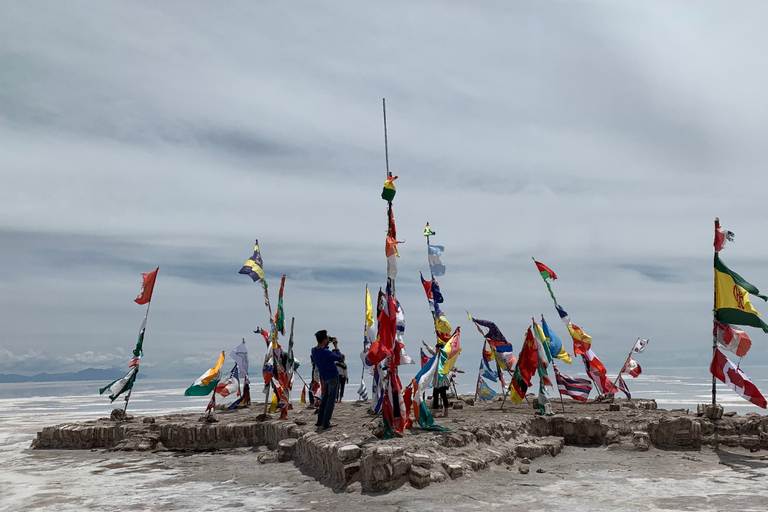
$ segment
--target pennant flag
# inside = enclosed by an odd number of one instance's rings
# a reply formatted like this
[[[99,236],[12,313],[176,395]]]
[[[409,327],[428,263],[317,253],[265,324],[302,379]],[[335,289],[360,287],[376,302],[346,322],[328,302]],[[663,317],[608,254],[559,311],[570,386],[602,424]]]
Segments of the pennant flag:
[[[239,374],[242,374],[244,379],[246,379],[248,375],[249,363],[248,355],[248,351],[246,347],[245,341],[244,341],[229,353],[229,357],[234,360],[237,365],[239,370]]]
[[[428,222],[424,230],[424,235],[425,237],[432,236],[436,235],[436,234],[430,227]]]
[[[391,177],[387,178],[384,184],[383,189],[381,196],[385,201],[390,202],[393,200],[396,194],[396,190],[394,182],[399,176],[393,176],[395,177],[389,176]]]
[[[622,371],[627,373],[634,378],[638,376],[643,372],[640,366],[634,359],[630,357],[626,364],[622,370]]]
[[[751,347],[751,341],[746,333],[723,322],[716,322],[714,329],[716,337],[720,347],[735,353],[739,357],[744,357]]]
[[[512,372],[518,360],[513,353],[513,346],[505,338],[495,323],[489,321],[474,318],[467,312],[468,317],[475,325],[477,329],[484,337],[488,342],[496,361],[501,369],[507,371]],[[484,333],[480,326],[487,328],[488,332]]]
[[[301,392],[300,404],[306,404],[306,389],[307,391],[306,385],[304,385]]]
[[[572,359],[571,357],[564,348],[561,340],[549,327],[542,314],[542,329],[546,338],[548,339],[550,352],[552,357],[563,361],[567,364],[572,364]]]
[[[225,360],[225,352],[222,351],[215,366],[207,371],[192,384],[185,392],[185,396],[204,396],[210,394],[217,386],[220,380],[221,369]]]
[[[754,308],[749,299],[749,293],[768,301],[766,295],[761,295],[756,287],[746,281],[738,274],[729,269],[720,259],[716,252],[714,259],[715,269],[715,299],[716,317],[719,321],[731,324],[746,325],[760,328],[768,334],[768,325],[760,319],[760,315]]]
[[[449,342],[444,345],[440,351],[439,372],[441,381],[443,380],[443,376],[447,375],[453,368],[458,357],[462,349],[460,346],[460,327],[457,327]]]
[[[227,377],[219,382],[215,389],[216,394],[226,397],[234,393],[239,394],[240,387],[239,382],[238,366],[236,363]]]
[[[632,352],[633,353],[643,353],[646,348],[650,340],[646,339],[638,338],[633,347]]]
[[[359,396],[361,401],[366,402],[369,400],[367,389],[364,380],[361,379],[361,382],[359,387],[357,391],[357,393]]]
[[[724,383],[745,399],[762,408],[766,408],[767,404],[765,399],[758,389],[747,375],[730,361],[720,350],[715,350],[715,354],[712,361],[710,369],[711,373],[719,380]]]
[[[442,262],[441,263],[440,257],[444,251],[444,246],[438,245],[433,245],[429,244],[428,247],[428,260],[431,274],[438,277],[444,275],[446,269]]]
[[[255,283],[262,279],[266,286],[265,274],[264,276],[263,263],[258,244],[258,240],[256,240],[253,255],[244,265],[239,272],[241,274],[249,275]]]
[[[484,380],[481,378],[479,383],[478,392],[478,397],[485,401],[491,400],[497,396],[497,392],[496,392],[486,384]]]
[[[141,291],[135,300],[136,303],[141,305],[149,303],[151,301],[153,290],[159,267],[153,271],[149,273],[142,273],[142,287]]]
[[[734,233],[721,227],[719,222],[719,218],[715,218],[715,232],[714,247],[716,252],[721,251],[724,247],[726,241],[734,242]]]
[[[586,402],[592,389],[592,383],[587,379],[574,378],[567,375],[563,374],[553,365],[554,367],[556,379],[560,393],[568,396],[577,401]]]
[[[138,372],[138,364],[129,368],[128,372],[123,377],[112,382],[99,390],[100,394],[104,394],[106,390],[109,391],[110,402],[113,402],[121,394],[132,389]]]
[[[587,373],[595,384],[596,389],[599,394],[607,394],[613,392],[613,384],[607,377],[607,371],[602,363],[591,349],[589,349],[581,356]]]

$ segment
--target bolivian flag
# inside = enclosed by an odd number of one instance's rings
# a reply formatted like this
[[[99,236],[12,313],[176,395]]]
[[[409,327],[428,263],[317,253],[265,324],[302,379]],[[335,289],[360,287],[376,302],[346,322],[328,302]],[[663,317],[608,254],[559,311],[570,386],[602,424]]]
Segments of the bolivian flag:
[[[225,352],[222,351],[215,366],[206,372],[194,382],[195,383],[185,391],[185,396],[204,396],[210,394],[215,389],[219,382],[221,377],[221,369],[225,360]]]
[[[716,253],[714,259],[715,283],[715,304],[717,320],[730,324],[747,325],[757,327],[768,333],[768,325],[760,319],[760,315],[751,304],[749,297],[750,293],[767,301],[768,299],[765,295],[761,295],[756,287],[746,281],[738,274],[729,269],[720,259]]]

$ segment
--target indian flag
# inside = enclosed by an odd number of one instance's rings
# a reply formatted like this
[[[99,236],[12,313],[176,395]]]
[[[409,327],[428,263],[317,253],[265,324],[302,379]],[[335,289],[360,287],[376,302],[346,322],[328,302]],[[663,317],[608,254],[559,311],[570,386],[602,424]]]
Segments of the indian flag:
[[[213,368],[210,369],[197,379],[194,384],[185,391],[185,396],[204,396],[210,394],[215,389],[219,382],[221,377],[221,371],[225,358],[225,352],[222,351],[216,364]]]
[[[768,325],[760,319],[760,315],[754,308],[749,299],[750,292],[766,301],[768,299],[765,295],[761,295],[756,287],[746,281],[738,274],[729,269],[720,259],[716,253],[714,259],[715,283],[715,303],[717,320],[730,324],[745,325],[761,328],[764,332],[768,333]]]

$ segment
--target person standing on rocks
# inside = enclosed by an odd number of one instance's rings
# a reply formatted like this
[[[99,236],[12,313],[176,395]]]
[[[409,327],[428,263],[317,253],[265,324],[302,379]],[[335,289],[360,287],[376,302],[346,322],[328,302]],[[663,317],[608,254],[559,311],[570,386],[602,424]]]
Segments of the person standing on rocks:
[[[348,375],[347,366],[345,362],[345,357],[342,353],[342,361],[335,362],[339,373],[339,381],[337,402],[341,403],[343,399],[345,384],[348,383]]]
[[[326,329],[315,332],[317,344],[312,350],[311,354],[319,371],[322,385],[322,395],[316,426],[325,429],[332,427],[331,420],[338,392],[339,380],[339,373],[335,363],[338,361],[343,361],[343,356],[338,348],[338,342],[337,338],[328,336]],[[334,350],[329,350],[328,345],[333,342]]]

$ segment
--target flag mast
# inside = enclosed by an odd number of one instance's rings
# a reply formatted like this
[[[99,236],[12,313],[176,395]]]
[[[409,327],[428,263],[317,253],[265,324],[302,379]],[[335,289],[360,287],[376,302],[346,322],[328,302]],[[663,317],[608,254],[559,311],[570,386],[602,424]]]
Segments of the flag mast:
[[[143,353],[143,332],[146,328],[146,324],[148,317],[149,310],[151,305],[151,299],[147,304],[147,309],[145,315],[139,335],[142,339],[142,348],[141,352]],[[129,400],[132,393],[133,385],[125,397],[124,413],[125,411],[126,413]],[[139,368],[138,369],[139,363],[137,363],[137,369],[136,374],[138,374]]]
[[[713,361],[715,357],[717,349],[717,292],[716,271],[713,283],[713,356]],[[713,372],[712,379],[712,407],[716,406],[716,378]],[[719,217],[715,217],[715,233],[717,233],[717,229],[719,226]],[[717,247],[715,243],[714,258],[717,258]]]

